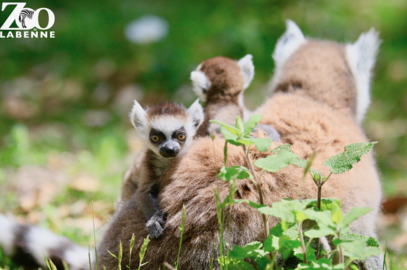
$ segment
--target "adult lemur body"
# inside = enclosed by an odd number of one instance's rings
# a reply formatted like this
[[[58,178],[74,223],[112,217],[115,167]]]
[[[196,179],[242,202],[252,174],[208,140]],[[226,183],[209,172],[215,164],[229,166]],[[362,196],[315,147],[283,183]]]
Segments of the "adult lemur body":
[[[266,101],[256,112],[263,115],[262,124],[274,126],[281,136],[281,143],[290,143],[294,152],[304,159],[308,158],[315,150],[318,154],[314,161],[313,166],[324,174],[329,174],[329,168],[323,166],[324,160],[343,151],[345,146],[352,143],[368,141],[360,125],[369,103],[369,83],[379,44],[377,33],[372,31],[361,35],[355,43],[343,45],[330,41],[306,39],[299,28],[292,22],[288,22],[287,30],[277,43],[273,56],[276,64],[276,69],[272,84],[274,95]],[[165,176],[165,184],[158,198],[161,206],[167,214],[166,231],[159,240],[150,242],[144,260],[150,262],[145,266],[149,269],[158,269],[165,262],[177,257],[178,249],[174,244],[180,241],[179,227],[181,223],[183,205],[185,205],[186,213],[184,236],[180,257],[179,267],[185,269],[206,269],[210,267],[210,256],[215,245],[215,264],[219,251],[219,233],[216,207],[213,191],[213,185],[217,185],[222,200],[229,193],[229,184],[220,182],[217,176],[223,164],[223,153],[224,139],[203,137],[194,140],[189,151],[180,160],[180,164]],[[353,207],[369,207],[374,210],[354,222],[350,225],[351,232],[376,237],[375,228],[375,219],[379,209],[381,198],[381,189],[379,177],[372,154],[368,154],[347,173],[335,175],[324,187],[322,196],[339,198],[345,214]],[[128,251],[128,241],[135,232],[137,249],[133,250],[133,267],[139,264],[137,253],[147,235],[140,229],[145,226],[136,219],[126,219],[126,216],[137,216],[141,214],[134,206],[135,202],[132,198],[123,206],[109,226],[99,245],[98,252],[99,264],[108,267],[115,267],[118,263],[106,250],[118,254],[120,239],[124,248]],[[314,182],[309,179],[302,180],[303,170],[294,166],[289,166],[276,173],[264,173],[261,181],[265,203],[270,206],[284,198],[303,199],[315,198],[317,192]],[[256,210],[245,204],[239,204],[234,206],[225,237],[231,246],[238,245],[243,246],[248,243],[265,239],[261,215]],[[249,179],[237,182],[236,198],[259,202],[258,192]],[[227,166],[248,166],[240,148],[230,145],[228,149]],[[382,258],[375,256],[360,264],[361,269],[378,269],[381,265]],[[249,155],[254,159],[266,156],[252,148]],[[273,217],[269,219],[270,227],[275,226],[279,220]],[[123,251],[123,261],[128,261],[129,257]],[[279,145],[273,142],[272,148]]]

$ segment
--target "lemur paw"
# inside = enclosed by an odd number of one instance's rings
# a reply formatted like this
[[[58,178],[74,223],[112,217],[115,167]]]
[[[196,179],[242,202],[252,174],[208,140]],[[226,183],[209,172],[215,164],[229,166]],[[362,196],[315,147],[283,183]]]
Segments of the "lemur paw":
[[[280,134],[275,130],[273,126],[270,125],[258,124],[254,127],[253,132],[254,133],[258,132],[259,129],[263,130],[272,141],[275,142],[280,141]]]
[[[160,214],[154,214],[147,223],[146,226],[150,234],[150,237],[153,238],[158,238],[162,235],[164,230],[163,226],[164,222],[163,216]]]

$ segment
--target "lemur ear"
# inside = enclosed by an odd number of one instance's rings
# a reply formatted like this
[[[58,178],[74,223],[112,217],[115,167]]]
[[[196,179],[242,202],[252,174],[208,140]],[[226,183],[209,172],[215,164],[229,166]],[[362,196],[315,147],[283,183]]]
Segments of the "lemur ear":
[[[199,99],[197,99],[187,110],[188,115],[190,116],[195,127],[198,128],[202,123],[204,119],[204,114],[203,109],[199,102]]]
[[[211,83],[206,76],[202,71],[199,71],[200,66],[199,65],[196,71],[192,71],[191,74],[190,79],[192,80],[193,86],[193,90],[198,96],[201,100],[205,102],[206,100],[206,94],[211,85]]]
[[[356,120],[360,123],[363,119],[370,102],[370,82],[372,75],[372,69],[373,69],[381,40],[379,38],[379,33],[372,28],[369,32],[362,33],[358,39],[354,44],[347,44],[346,49],[347,59],[351,68],[355,80],[357,91],[357,103]]]
[[[134,104],[131,111],[129,115],[131,122],[133,125],[137,130],[141,128],[145,125],[146,121],[146,112],[136,100],[134,100]]]
[[[254,66],[252,61],[252,57],[254,57],[250,54],[248,54],[238,61],[238,64],[242,72],[244,80],[244,84],[243,88],[246,89],[250,84],[254,76]]]
[[[302,32],[298,26],[291,20],[286,21],[287,28],[286,32],[281,36],[277,43],[274,51],[272,55],[275,62],[276,68],[280,68],[299,47],[300,45],[305,44],[306,40]]]

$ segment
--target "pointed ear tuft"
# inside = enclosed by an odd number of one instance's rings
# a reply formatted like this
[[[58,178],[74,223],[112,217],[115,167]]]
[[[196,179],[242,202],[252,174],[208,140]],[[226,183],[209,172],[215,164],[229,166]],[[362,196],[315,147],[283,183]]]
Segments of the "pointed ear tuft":
[[[363,119],[370,102],[370,83],[372,75],[372,69],[373,69],[381,40],[379,38],[379,33],[372,28],[369,32],[362,33],[356,42],[352,44],[347,44],[346,49],[347,59],[352,71],[353,77],[354,75],[357,91],[357,103],[356,120],[360,123]]]
[[[206,76],[202,71],[196,70],[198,71],[192,71],[191,74],[190,79],[192,80],[193,86],[193,91],[197,94],[199,98],[205,102],[206,100],[206,94],[211,85],[211,83]]]
[[[202,123],[204,119],[204,114],[203,109],[199,102],[199,99],[197,99],[187,110],[188,115],[191,117],[193,123],[196,128],[197,129]]]
[[[252,59],[253,56],[250,54],[248,54],[238,61],[238,64],[242,72],[244,80],[244,84],[243,88],[246,89],[250,84],[254,76],[254,67]]]
[[[276,68],[281,67],[289,58],[300,46],[306,42],[306,40],[302,32],[298,26],[291,20],[286,21],[287,28],[286,32],[281,36],[277,43],[274,51],[272,55],[275,62]]]
[[[146,122],[146,112],[136,100],[134,100],[134,104],[131,111],[129,115],[130,119],[131,122],[136,129],[139,130],[145,126]]]

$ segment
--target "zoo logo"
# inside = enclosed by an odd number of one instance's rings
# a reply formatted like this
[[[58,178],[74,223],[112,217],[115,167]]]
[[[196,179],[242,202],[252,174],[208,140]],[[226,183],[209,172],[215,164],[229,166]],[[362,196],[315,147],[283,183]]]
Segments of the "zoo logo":
[[[2,5],[2,11],[4,11],[7,6],[11,5],[15,5],[14,9],[10,15],[1,27],[0,30],[29,30],[35,28],[42,30],[46,30],[50,28],[54,25],[55,21],[55,15],[50,9],[46,8],[40,8],[36,10],[29,8],[25,8],[26,3],[18,2],[3,2]],[[45,27],[41,27],[38,21],[39,13],[44,10],[48,13],[48,25]],[[18,28],[11,28],[12,23],[16,21]]]

